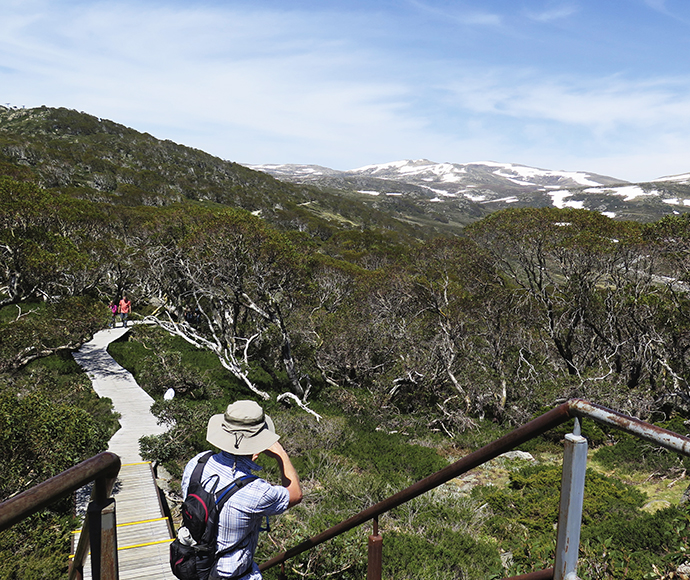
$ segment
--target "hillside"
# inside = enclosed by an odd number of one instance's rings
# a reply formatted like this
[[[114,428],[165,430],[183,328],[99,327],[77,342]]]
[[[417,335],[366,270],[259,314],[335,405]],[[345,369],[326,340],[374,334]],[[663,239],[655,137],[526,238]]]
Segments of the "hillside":
[[[182,202],[212,203],[241,208],[262,216],[273,224],[293,229],[319,231],[343,228],[377,227],[396,230],[418,236],[423,234],[387,213],[377,211],[351,196],[326,192],[311,186],[284,183],[265,174],[192,148],[159,139],[105,119],[63,108],[12,109],[0,106],[0,173],[33,181],[45,188],[61,191],[82,199],[111,204],[161,206]]]
[[[378,228],[419,238],[458,233],[462,228],[496,211],[510,207],[567,207],[591,209],[612,217],[648,222],[670,214],[684,213],[690,205],[690,188],[688,175],[661,179],[645,184],[632,184],[616,178],[589,173],[545,170],[516,165],[489,162],[469,163],[436,163],[427,160],[403,161],[340,171],[312,165],[266,165],[246,167],[167,140],[161,140],[109,120],[62,108],[15,109],[0,106],[0,173],[32,180],[45,188],[58,190],[83,199],[112,204],[162,206],[182,202],[221,204],[246,209],[283,228],[307,231],[322,238],[342,229]]]

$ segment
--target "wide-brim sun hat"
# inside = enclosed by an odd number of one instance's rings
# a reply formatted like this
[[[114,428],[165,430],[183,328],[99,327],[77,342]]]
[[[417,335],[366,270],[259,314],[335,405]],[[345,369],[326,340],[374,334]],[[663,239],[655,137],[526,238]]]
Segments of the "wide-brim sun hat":
[[[235,455],[254,455],[260,453],[268,448],[281,438],[275,432],[274,424],[270,417],[266,415],[260,405],[253,401],[247,400],[243,401],[237,401],[229,405],[224,413],[215,415],[209,419],[206,438],[209,443],[222,450]]]

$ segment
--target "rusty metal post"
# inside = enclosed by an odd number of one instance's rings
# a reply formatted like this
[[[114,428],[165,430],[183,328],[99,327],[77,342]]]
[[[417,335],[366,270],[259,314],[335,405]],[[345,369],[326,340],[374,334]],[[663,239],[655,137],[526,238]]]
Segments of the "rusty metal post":
[[[573,433],[565,435],[565,442],[561,493],[554,572],[553,580],[577,580],[577,566],[583,505],[587,452],[587,440],[580,435],[580,422],[576,420]]]
[[[381,580],[382,576],[382,555],[383,539],[379,532],[378,525],[378,517],[375,517],[373,521],[373,534],[368,537],[368,561],[367,580]]]
[[[89,531],[91,550],[91,567],[93,580],[119,580],[118,568],[115,503],[113,498],[103,498],[101,493],[97,493],[97,498],[88,505],[87,512],[90,524]],[[98,479],[95,485],[100,486]]]

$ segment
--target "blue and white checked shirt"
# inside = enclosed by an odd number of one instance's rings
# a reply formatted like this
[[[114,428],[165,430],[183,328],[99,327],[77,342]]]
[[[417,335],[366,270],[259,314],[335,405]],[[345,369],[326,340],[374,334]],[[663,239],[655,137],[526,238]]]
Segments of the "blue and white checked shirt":
[[[243,570],[250,569],[240,580],[260,580],[262,576],[252,558],[257,546],[260,527],[266,516],[279,515],[287,510],[289,501],[289,493],[286,487],[272,485],[261,479],[256,479],[235,493],[225,505],[220,513],[217,547],[218,551],[241,542],[243,547],[222,557],[217,564],[217,575],[221,577],[231,577]],[[261,469],[258,465],[246,457],[233,455],[223,451],[212,456],[205,465],[201,480],[205,489],[210,489],[216,478],[208,479],[214,474],[220,476],[216,490],[221,489],[239,477]],[[186,495],[193,469],[204,452],[193,458],[187,465],[184,471],[181,484],[183,496]]]

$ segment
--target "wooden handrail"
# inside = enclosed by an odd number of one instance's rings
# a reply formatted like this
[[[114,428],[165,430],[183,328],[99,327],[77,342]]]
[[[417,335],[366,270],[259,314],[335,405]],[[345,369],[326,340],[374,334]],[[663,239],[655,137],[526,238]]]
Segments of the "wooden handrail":
[[[7,529],[16,523],[62,498],[67,496],[87,484],[101,478],[114,481],[117,477],[121,464],[119,456],[110,452],[103,452],[27,490],[0,503],[0,531]]]
[[[62,498],[67,496],[91,482],[94,482],[92,493],[92,504],[105,505],[112,491],[121,466],[121,460],[115,453],[103,452],[5,501],[0,504],[0,532]],[[70,580],[81,576],[83,563],[89,550],[89,518],[87,512],[74,558],[71,563],[69,576]],[[112,568],[116,574],[116,569]]]

